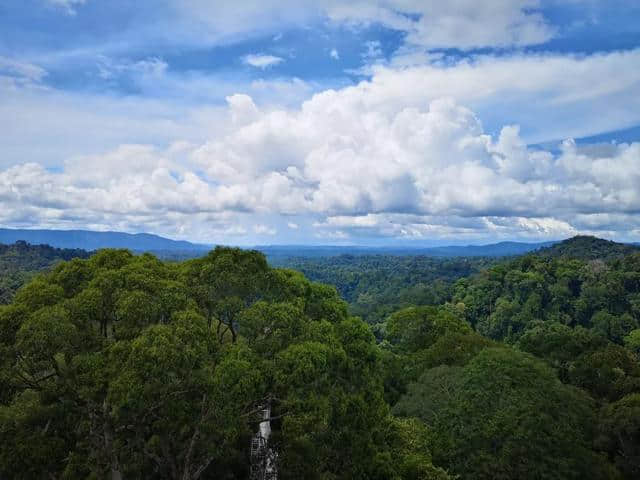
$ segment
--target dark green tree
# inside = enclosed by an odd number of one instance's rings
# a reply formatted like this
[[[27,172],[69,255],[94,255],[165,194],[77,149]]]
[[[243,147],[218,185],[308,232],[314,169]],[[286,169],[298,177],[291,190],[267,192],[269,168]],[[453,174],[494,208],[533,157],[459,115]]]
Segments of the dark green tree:
[[[592,429],[595,424],[594,405],[587,395],[576,389],[563,385],[544,363],[528,355],[506,348],[486,348],[463,367],[442,366],[427,371],[416,384],[410,386],[408,394],[393,409],[398,415],[418,417],[434,430],[433,456],[435,462],[464,478],[483,479],[542,479],[615,478],[615,471],[610,468],[604,459],[591,450]]]

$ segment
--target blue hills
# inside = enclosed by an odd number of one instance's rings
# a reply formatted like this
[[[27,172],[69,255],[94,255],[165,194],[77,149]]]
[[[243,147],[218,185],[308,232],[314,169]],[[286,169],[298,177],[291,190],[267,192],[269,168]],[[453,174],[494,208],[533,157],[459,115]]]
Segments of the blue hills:
[[[212,248],[210,245],[203,245],[180,240],[174,240],[147,233],[132,234],[119,232],[103,232],[84,230],[56,230],[8,229],[0,229],[0,243],[9,244],[21,240],[31,244],[46,244],[58,248],[78,248],[86,250],[95,250],[103,248],[124,248],[139,252],[147,251],[156,252],[162,251],[177,252],[205,252]]]
[[[363,246],[351,245],[343,246],[321,245],[260,245],[251,247],[262,252],[271,260],[295,257],[314,258],[344,255],[420,255],[438,257],[500,257],[521,255],[533,252],[551,256],[585,256],[588,251],[590,256],[603,257],[614,256],[635,251],[639,248],[631,244],[623,244],[585,236],[578,236],[564,241],[551,241],[535,243],[508,241],[482,245],[443,246],[435,247],[405,246]],[[18,241],[24,241],[32,245],[45,244],[56,248],[79,249],[90,251],[106,248],[123,248],[138,252],[151,252],[165,258],[177,259],[201,256],[215,246],[180,240],[175,240],[148,233],[140,233],[134,234],[108,231],[31,229],[16,229],[0,228],[0,244],[12,244]]]

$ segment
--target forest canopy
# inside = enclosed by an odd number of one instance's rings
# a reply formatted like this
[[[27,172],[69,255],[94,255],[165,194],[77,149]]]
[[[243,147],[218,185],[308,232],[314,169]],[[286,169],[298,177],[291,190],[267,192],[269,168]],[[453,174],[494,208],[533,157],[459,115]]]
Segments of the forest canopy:
[[[204,258],[179,264],[166,264],[149,255],[135,256],[124,250],[102,250],[87,260],[76,259],[59,265],[52,271],[38,276],[18,292],[13,303],[0,309],[1,392],[0,421],[0,476],[12,478],[178,478],[244,478],[247,474],[247,445],[256,426],[252,413],[266,398],[272,399],[280,478],[448,478],[444,471],[433,466],[426,443],[426,427],[419,423],[394,419],[384,399],[380,358],[371,330],[360,320],[347,316],[347,308],[333,287],[308,282],[299,272],[271,269],[261,253],[219,247]]]
[[[0,312],[0,478],[148,478],[167,479],[248,478],[251,466],[249,447],[264,404],[270,404],[271,444],[280,479],[346,479],[636,479],[640,473],[640,254],[601,251],[596,259],[571,245],[560,245],[563,255],[544,251],[505,261],[392,257],[335,258],[313,264],[315,275],[345,280],[336,283],[351,305],[343,300],[334,286],[311,282],[299,271],[270,267],[260,252],[220,247],[201,258],[178,263],[161,261],[149,254],[136,256],[125,250],[101,250],[89,258],[65,261],[33,277]],[[354,316],[363,295],[373,299],[365,319]],[[368,266],[358,274],[356,264]]]
[[[52,247],[48,245],[32,245],[22,241],[18,241],[10,245],[0,244],[0,304],[9,303],[18,289],[38,272],[51,267],[58,262],[75,258],[88,258],[91,253],[81,249],[61,249]]]

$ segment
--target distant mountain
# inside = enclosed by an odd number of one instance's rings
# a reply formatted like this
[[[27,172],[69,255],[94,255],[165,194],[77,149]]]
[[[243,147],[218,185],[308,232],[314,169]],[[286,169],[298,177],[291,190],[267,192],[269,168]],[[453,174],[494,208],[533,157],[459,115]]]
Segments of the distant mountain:
[[[527,243],[521,242],[501,242],[493,244],[458,246],[426,247],[380,247],[346,246],[316,246],[294,245],[280,245],[258,246],[253,248],[262,252],[271,260],[276,262],[280,259],[296,257],[303,258],[310,258],[329,257],[343,255],[354,255],[358,256],[367,255],[419,255],[437,257],[496,257],[522,255],[552,245],[556,242]]]
[[[557,242],[551,241],[535,243],[513,242],[507,241],[493,244],[482,245],[452,246],[436,247],[429,249],[430,255],[437,256],[486,256],[490,257],[511,256],[519,255],[527,253],[551,246]]]
[[[59,248],[80,248],[86,250],[95,250],[103,248],[124,248],[139,252],[189,252],[200,253],[210,250],[210,246],[183,241],[173,240],[147,233],[132,234],[117,232],[102,232],[83,230],[62,230],[0,229],[0,243],[10,244],[20,240],[33,244],[45,244]]]
[[[620,243],[591,236],[576,236],[555,244],[547,248],[540,250],[539,254],[543,256],[573,258],[585,260],[618,258],[636,252],[640,252],[640,247],[636,244],[630,244]]]
[[[624,255],[640,248],[633,244],[623,244],[586,236],[579,236],[560,242],[553,241],[534,243],[516,242],[508,241],[483,245],[447,246],[431,247],[393,246],[355,246],[307,245],[265,245],[252,247],[262,252],[274,263],[278,263],[278,259],[331,257],[343,255],[397,255],[408,256],[419,255],[437,257],[493,257],[516,256],[539,250],[542,254],[550,256],[570,256],[578,258],[609,258]],[[11,244],[21,240],[34,245],[43,244],[58,248],[93,250],[104,248],[124,248],[137,252],[151,252],[165,259],[180,260],[200,256],[214,247],[180,240],[174,240],[148,233],[133,234],[118,232],[101,232],[85,230],[52,230],[12,229],[0,228],[0,244]]]

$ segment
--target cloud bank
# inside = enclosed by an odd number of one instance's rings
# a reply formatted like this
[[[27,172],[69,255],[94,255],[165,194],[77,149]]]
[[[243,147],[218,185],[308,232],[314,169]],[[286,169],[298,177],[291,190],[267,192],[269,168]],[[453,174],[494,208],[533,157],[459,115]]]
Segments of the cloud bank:
[[[275,227],[255,222],[254,218],[276,214],[290,219],[316,217],[313,228],[320,238],[392,237],[409,239],[439,237],[469,238],[521,236],[557,238],[578,231],[609,232],[614,224],[621,235],[632,236],[640,234],[640,142],[584,149],[567,139],[558,153],[528,148],[516,126],[506,125],[495,138],[487,134],[472,111],[449,98],[434,99],[421,107],[403,106],[381,108],[358,88],[318,93],[298,109],[262,111],[247,95],[229,96],[227,114],[232,127],[227,134],[202,145],[176,144],[165,150],[139,145],[125,145],[104,155],[69,159],[61,171],[50,171],[35,163],[12,166],[0,173],[0,199],[5,207],[0,215],[1,224],[38,223],[57,227],[78,221],[98,227],[120,222],[123,228],[171,229],[222,235],[247,231],[241,219],[253,224],[255,234],[275,235]]]

